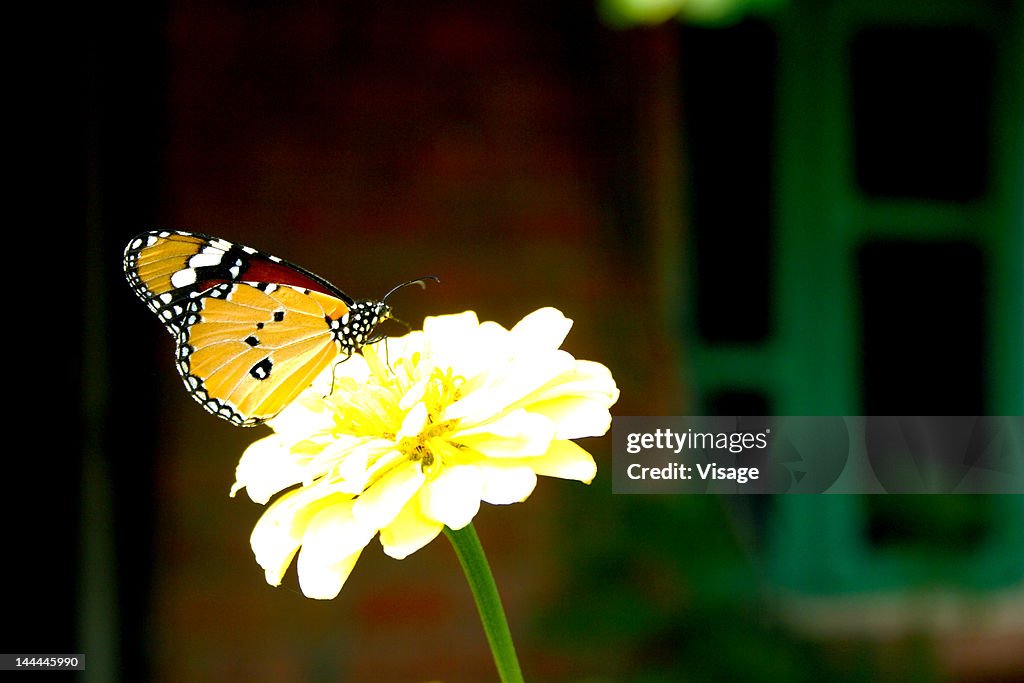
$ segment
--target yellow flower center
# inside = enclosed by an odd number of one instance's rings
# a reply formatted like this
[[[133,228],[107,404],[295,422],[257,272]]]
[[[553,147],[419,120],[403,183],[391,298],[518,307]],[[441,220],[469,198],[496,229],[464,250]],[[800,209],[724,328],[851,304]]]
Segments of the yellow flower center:
[[[465,378],[454,374],[453,369],[449,367],[444,372],[439,367],[433,370],[424,393],[423,401],[428,409],[428,422],[435,422],[437,417],[450,405],[461,398],[461,387],[465,382]]]
[[[431,440],[442,437],[456,428],[458,420],[444,420],[440,417],[448,406],[460,399],[462,395],[461,388],[466,381],[464,377],[455,374],[451,367],[443,371],[439,368],[434,368],[426,384],[421,401],[426,410],[426,422],[417,435],[401,439],[398,445],[399,449],[407,459],[421,463],[424,473],[430,476],[436,474],[442,467],[442,457],[430,449]]]

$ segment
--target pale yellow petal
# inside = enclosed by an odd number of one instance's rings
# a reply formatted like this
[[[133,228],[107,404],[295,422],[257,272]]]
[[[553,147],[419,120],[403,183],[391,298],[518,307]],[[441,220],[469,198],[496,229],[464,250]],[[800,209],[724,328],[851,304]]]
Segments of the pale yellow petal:
[[[271,585],[278,586],[300,545],[304,525],[295,525],[294,510],[288,507],[284,501],[288,494],[284,495],[277,503],[266,510],[256,524],[250,537],[250,544],[258,564],[264,569],[266,581]]]
[[[479,510],[484,484],[480,469],[473,465],[445,467],[435,478],[424,486],[419,496],[421,509],[424,515],[453,529],[460,529],[469,524]]]
[[[556,377],[573,369],[575,361],[571,355],[562,351],[546,351],[541,353],[531,354],[528,358],[498,366],[491,366],[487,374],[465,388],[463,397],[448,406],[443,414],[442,419],[457,419],[472,423],[485,421],[513,407],[534,400],[535,393],[544,389]]]
[[[421,487],[426,479],[419,462],[406,461],[394,467],[371,485],[365,491],[356,501],[353,507],[353,514],[365,526],[379,529],[389,524]]]
[[[420,507],[418,495],[408,503],[394,520],[380,531],[379,538],[385,553],[395,559],[403,559],[432,541],[444,529],[444,524],[425,516]]]
[[[377,528],[363,524],[353,513],[354,503],[350,498],[345,498],[336,503],[324,506],[310,517],[302,535],[302,549],[299,556],[305,555],[308,561],[315,561],[322,565],[333,565],[358,552],[368,543],[377,532]]]
[[[385,350],[380,349],[376,344],[362,347],[360,354],[366,364],[368,376],[364,377],[360,383],[364,385],[370,374],[376,377],[384,377],[389,374],[387,358],[391,353],[392,348],[395,346],[393,338],[387,338],[388,346]],[[395,357],[402,357],[399,352]]]
[[[557,438],[566,439],[603,435],[610,427],[611,416],[608,410],[618,399],[619,391],[607,367],[590,361],[576,361],[572,369],[555,377],[549,384],[536,392],[520,405],[531,412],[543,414],[551,419],[556,425]]]
[[[542,415],[551,421],[555,428],[555,438],[570,439],[605,435],[611,426],[611,415],[605,404],[578,397],[571,396],[531,403],[526,407],[531,413]]]
[[[539,475],[576,480],[589,484],[596,475],[597,469],[592,455],[573,441],[565,440],[557,440],[552,442],[551,446],[544,456],[523,461]]]
[[[427,317],[424,322],[423,332],[432,347],[443,348],[447,346],[458,346],[467,335],[472,335],[479,325],[478,319],[474,311],[466,311],[462,313]]]
[[[336,453],[336,459],[318,458],[315,463],[310,463],[310,471],[317,476],[324,475],[324,480],[336,485],[340,491],[355,494],[362,493],[374,477],[389,467],[398,459],[403,459],[396,449],[395,443],[391,440],[375,438],[359,438],[353,445]]]
[[[443,370],[450,368],[466,378],[485,371],[496,362],[501,355],[497,350],[503,342],[493,338],[493,333],[479,324],[475,315],[467,313],[426,319],[424,326],[424,340],[422,348],[422,361],[418,378],[427,378],[430,374],[430,369],[435,368]]]
[[[370,367],[365,358],[359,354],[354,354],[342,362],[332,364],[320,377],[320,385],[315,387],[311,390],[323,395],[328,394],[338,386],[338,382],[343,378],[348,378],[360,385],[365,384],[370,374]]]
[[[264,569],[268,583],[278,586],[302,540],[309,520],[321,510],[330,505],[342,505],[351,500],[351,496],[335,493],[328,487],[307,487],[284,493],[268,507],[255,526],[250,538],[250,543],[258,564]]]
[[[537,476],[534,470],[530,466],[523,464],[506,465],[505,461],[492,461],[478,464],[483,479],[483,487],[482,498],[485,502],[496,505],[510,504],[525,501],[535,488],[537,481]]]
[[[362,549],[333,564],[321,564],[315,559],[309,559],[304,548],[299,555],[297,566],[297,571],[300,588],[305,596],[314,599],[329,600],[337,596],[350,575],[361,553]]]
[[[334,414],[330,406],[323,401],[323,397],[330,392],[330,386],[326,388],[308,389],[283,409],[279,414],[267,421],[267,425],[284,438],[295,439],[307,438],[311,434],[327,429],[333,424]]]
[[[505,361],[509,360],[520,350],[506,328],[495,322],[486,321],[480,324],[472,338],[466,340],[472,348],[466,350],[471,353],[464,353],[457,359],[460,369],[465,368],[472,374],[483,372]]]
[[[317,512],[309,521],[304,532],[297,565],[300,587],[307,598],[330,599],[336,596],[347,579],[363,549],[376,533],[376,529],[363,527],[353,516],[351,499],[342,503],[328,506]]]
[[[552,442],[551,447],[543,456],[528,458],[515,458],[487,461],[487,465],[498,467],[527,467],[539,475],[579,481],[590,484],[597,472],[596,464],[591,454],[574,442],[566,440],[557,440]]]
[[[428,417],[428,412],[426,406],[421,402],[415,404],[406,415],[396,436],[396,441],[405,438],[415,437],[421,433],[427,425]]]
[[[605,403],[609,407],[616,402],[619,396],[619,391],[609,369],[602,364],[591,361],[581,360],[576,360],[571,368],[564,373],[552,378],[552,382],[541,390],[536,397],[537,400],[546,400],[558,397],[569,396],[578,396]]]
[[[305,457],[293,455],[290,451],[291,442],[275,434],[256,441],[249,445],[244,452],[236,468],[236,480],[229,491],[232,497],[242,488],[246,488],[248,496],[256,503],[266,504],[273,495],[286,488],[302,481],[306,474]]]
[[[517,344],[522,348],[556,349],[560,347],[572,326],[573,321],[554,308],[547,307],[536,310],[525,317],[511,329],[511,335]]]
[[[422,401],[428,386],[428,382],[426,377],[413,383],[404,393],[398,403],[399,410],[407,411],[414,407],[418,402]]]
[[[451,440],[475,450],[488,457],[525,457],[545,454],[555,433],[554,424],[543,415],[529,413],[524,410],[518,410],[500,418],[481,425],[455,431],[450,436]]]
[[[373,345],[369,347],[363,347],[362,353],[368,362],[375,380],[386,383],[392,380],[396,375],[405,376],[414,370],[413,356],[422,355],[425,337],[423,331],[413,331],[401,337],[388,337],[385,343]]]
[[[309,461],[309,475],[316,477],[328,472],[332,473],[332,480],[340,485],[341,490],[347,493],[357,494],[361,493],[369,476],[368,465],[369,458],[380,449],[382,440],[369,437],[354,437],[347,435],[335,435],[333,441],[319,454]],[[389,447],[394,447],[390,442],[383,442]],[[308,479],[305,483],[311,483]]]

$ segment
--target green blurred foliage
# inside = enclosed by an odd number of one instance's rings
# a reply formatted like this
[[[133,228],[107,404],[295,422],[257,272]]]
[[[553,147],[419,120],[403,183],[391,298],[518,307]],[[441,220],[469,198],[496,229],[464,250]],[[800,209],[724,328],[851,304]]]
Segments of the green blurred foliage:
[[[532,635],[549,649],[569,653],[574,660],[590,661],[593,670],[575,680],[595,681],[796,682],[936,681],[939,675],[928,643],[911,639],[880,650],[878,645],[864,641],[831,641],[798,634],[780,620],[773,602],[779,598],[770,587],[757,558],[758,519],[769,508],[770,498],[633,496],[588,496],[575,492],[563,531],[566,572],[563,600],[547,609]]]
[[[657,24],[673,18],[689,23],[714,26],[734,23],[749,14],[773,10],[784,4],[786,0],[601,0],[599,7],[602,19],[608,24],[614,27],[625,27]]]

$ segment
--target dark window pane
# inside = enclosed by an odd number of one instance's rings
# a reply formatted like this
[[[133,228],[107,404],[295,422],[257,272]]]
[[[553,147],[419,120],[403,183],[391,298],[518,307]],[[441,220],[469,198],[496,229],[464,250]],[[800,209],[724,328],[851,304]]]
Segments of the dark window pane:
[[[854,136],[857,185],[869,196],[964,201],[980,197],[986,191],[989,144],[988,128],[994,59],[992,42],[984,33],[964,27],[880,27],[863,30],[855,37],[852,46]]]
[[[705,29],[690,27],[681,29],[683,102],[689,178],[694,257],[698,333],[708,342],[762,342],[771,332],[772,208],[772,171],[776,54],[776,36],[767,24],[749,21],[727,29]]]
[[[870,415],[984,415],[985,300],[983,293],[984,257],[975,245],[962,242],[940,243],[899,242],[895,243],[868,243],[859,253],[863,334],[864,411]]]

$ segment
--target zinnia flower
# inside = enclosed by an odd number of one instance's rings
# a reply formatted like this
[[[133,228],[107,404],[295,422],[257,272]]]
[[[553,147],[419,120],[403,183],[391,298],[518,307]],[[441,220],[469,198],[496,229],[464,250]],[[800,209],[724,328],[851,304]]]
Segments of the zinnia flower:
[[[296,554],[300,588],[308,597],[330,599],[338,594],[364,548],[377,533],[386,554],[400,560],[432,541],[446,525],[455,531],[469,525],[483,501],[494,504],[521,502],[531,494],[540,475],[590,482],[597,472],[593,457],[570,439],[604,435],[611,424],[609,409],[619,394],[608,368],[598,363],[580,360],[559,349],[573,322],[556,309],[546,308],[533,312],[509,330],[494,322],[480,323],[473,312],[427,318],[422,330],[369,347],[328,372],[269,424],[275,433],[250,445],[238,464],[232,495],[244,487],[253,501],[263,504],[284,490],[268,507],[251,534],[251,546],[271,585],[278,585]]]

